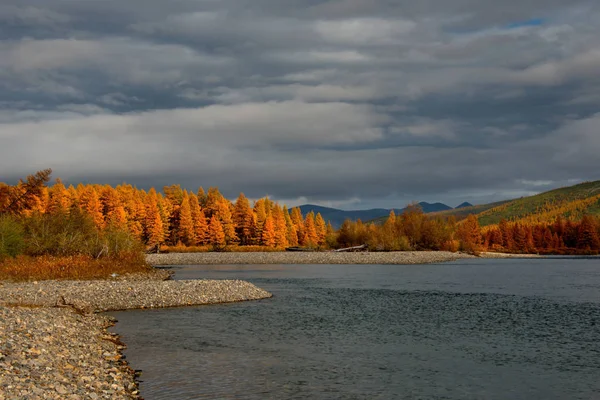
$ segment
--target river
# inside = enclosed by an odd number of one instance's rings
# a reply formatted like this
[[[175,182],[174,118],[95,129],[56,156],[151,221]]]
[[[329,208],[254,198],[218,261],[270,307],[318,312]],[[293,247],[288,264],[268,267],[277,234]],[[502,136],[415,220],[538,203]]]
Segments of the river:
[[[125,354],[132,367],[142,370],[141,394],[146,399],[564,399],[600,399],[600,260],[560,258],[556,259],[465,260],[433,265],[255,265],[185,266],[175,268],[175,279],[245,279],[273,293],[273,298],[260,301],[184,308],[111,312],[119,321],[114,329],[128,346]]]

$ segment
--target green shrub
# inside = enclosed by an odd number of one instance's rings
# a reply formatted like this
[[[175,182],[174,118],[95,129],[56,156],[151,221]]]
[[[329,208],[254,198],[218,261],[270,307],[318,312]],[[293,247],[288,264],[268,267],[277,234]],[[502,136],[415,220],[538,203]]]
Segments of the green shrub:
[[[22,253],[25,246],[24,229],[17,219],[9,215],[0,215],[0,259],[8,257],[14,257]]]
[[[69,214],[63,213],[39,215],[34,215],[27,219],[26,228],[27,245],[26,254],[33,256],[48,255],[58,256],[87,255],[95,256],[94,252],[101,246],[101,242],[100,233],[89,216],[75,210]]]
[[[125,253],[136,252],[140,254],[144,253],[144,245],[128,231],[110,226],[104,230],[101,242],[103,247],[100,251],[109,256],[116,256]],[[96,255],[100,253],[96,253]]]

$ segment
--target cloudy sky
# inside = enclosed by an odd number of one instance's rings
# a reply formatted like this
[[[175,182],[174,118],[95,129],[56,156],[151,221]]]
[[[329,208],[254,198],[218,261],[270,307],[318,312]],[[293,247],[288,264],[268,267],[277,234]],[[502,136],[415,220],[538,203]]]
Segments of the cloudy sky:
[[[600,2],[593,0],[205,0],[2,0],[0,4],[0,181],[9,182],[47,166],[69,183],[131,183],[143,188],[176,183],[194,191],[200,186],[216,186],[233,199],[241,190],[251,199],[265,195],[292,205],[308,202],[345,208],[401,207],[412,200],[481,203],[524,195],[600,177]]]

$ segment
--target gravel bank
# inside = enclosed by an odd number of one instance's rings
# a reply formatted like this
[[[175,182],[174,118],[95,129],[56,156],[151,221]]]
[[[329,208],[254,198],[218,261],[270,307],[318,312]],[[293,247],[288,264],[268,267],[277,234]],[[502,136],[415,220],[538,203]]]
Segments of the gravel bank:
[[[229,252],[183,253],[151,254],[147,255],[148,262],[153,265],[185,265],[208,264],[423,264],[444,262],[467,258],[473,258],[473,256],[463,253],[456,253],[440,251],[424,251],[420,252],[307,252]]]
[[[72,309],[58,308],[46,308],[0,307],[0,399],[128,399],[137,398],[137,384],[134,380],[134,373],[121,358],[120,351],[123,347],[119,343],[117,338],[106,332],[105,328],[111,325],[109,317],[94,315],[82,315],[74,313]]]
[[[63,306],[71,306],[77,310],[87,313],[115,310],[168,307],[211,304],[261,299],[271,297],[271,294],[245,281],[233,280],[148,281],[53,281],[18,283],[4,283],[0,285],[0,305],[24,305],[48,307]]]
[[[121,352],[124,346],[116,336],[107,332],[106,328],[111,325],[111,318],[93,312],[128,309],[168,307],[233,302],[269,298],[271,294],[247,282],[236,280],[212,281],[208,280],[180,281],[163,281],[169,274],[163,271],[152,276],[150,280],[137,276],[125,278],[119,277],[111,281],[52,281],[17,283],[0,282],[0,399],[121,399],[138,398],[137,385],[134,380],[134,373],[122,359]]]

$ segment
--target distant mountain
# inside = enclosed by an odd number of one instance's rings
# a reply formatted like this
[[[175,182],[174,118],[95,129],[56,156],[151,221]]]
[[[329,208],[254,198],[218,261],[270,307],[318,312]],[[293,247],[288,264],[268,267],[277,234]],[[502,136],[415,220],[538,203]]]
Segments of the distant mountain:
[[[335,229],[339,228],[343,222],[347,219],[354,221],[361,219],[363,222],[370,221],[380,218],[386,217],[391,213],[392,209],[384,209],[380,208],[376,209],[360,210],[353,210],[349,211],[310,204],[299,206],[299,207],[303,215],[305,215],[312,211],[316,214],[320,213],[324,220],[330,222]],[[421,202],[419,204],[425,213],[445,211],[446,210],[450,210],[453,208],[441,203],[433,203]],[[398,215],[404,213],[404,208],[402,209],[393,209],[395,213]]]
[[[468,202],[464,202],[462,203],[455,208],[458,209],[468,207],[473,207],[473,204],[472,204]]]
[[[454,216],[458,221],[472,214],[476,215],[482,226],[497,224],[502,218],[509,221],[550,222],[555,220],[557,216],[576,219],[580,218],[585,214],[600,215],[600,180],[557,189],[532,196],[480,205],[473,205],[467,202],[462,203],[454,209],[442,203],[432,203],[423,202],[419,203],[425,213],[435,216],[447,217]],[[308,205],[299,206],[304,216],[311,211],[321,214],[325,221],[330,221],[337,230],[346,219],[354,221],[359,219],[366,222],[384,223],[391,210],[387,209],[376,209],[348,211],[308,204]],[[393,209],[397,215],[403,214],[404,209]]]

